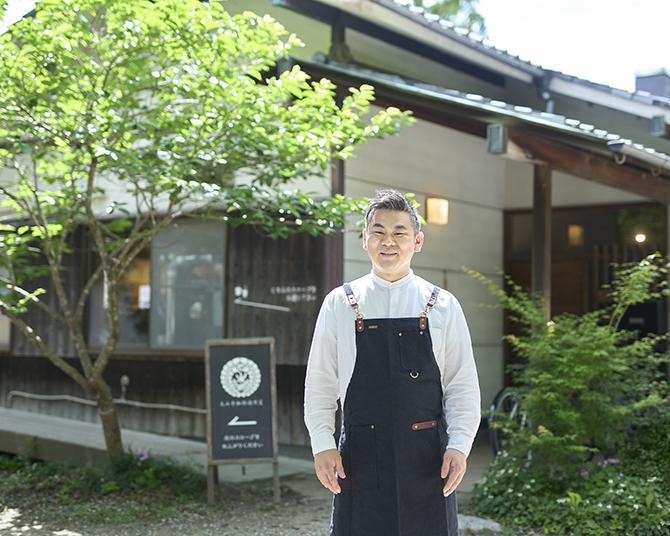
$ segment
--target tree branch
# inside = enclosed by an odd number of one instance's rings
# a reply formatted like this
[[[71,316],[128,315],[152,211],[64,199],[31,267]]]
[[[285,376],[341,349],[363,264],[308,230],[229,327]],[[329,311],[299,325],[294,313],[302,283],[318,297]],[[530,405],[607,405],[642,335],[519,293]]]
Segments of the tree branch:
[[[1,301],[0,303],[0,309],[10,320],[42,353],[47,359],[66,374],[84,389],[86,392],[90,392],[90,386],[86,378],[76,369],[67,363],[64,359],[53,352],[25,321],[6,307]]]
[[[86,282],[80,294],[73,317],[75,321],[81,324],[83,320],[83,314],[87,299],[91,291],[100,278],[103,272],[102,266],[100,263]]]
[[[62,250],[55,251],[51,235],[49,231],[47,218],[43,212],[38,194],[37,178],[35,173],[35,183],[32,189],[37,211],[35,223],[43,228],[44,236],[44,251],[46,258],[55,292],[66,323],[86,375],[88,376],[91,369],[92,363],[81,325],[75,321],[61,272]],[[67,228],[63,227],[61,242],[64,244],[67,236]]]
[[[65,317],[53,308],[36,297],[32,297],[30,301],[50,316],[64,323],[65,323]],[[29,297],[31,293],[17,285],[15,281],[0,276],[0,283],[4,283],[7,287],[25,297]]]

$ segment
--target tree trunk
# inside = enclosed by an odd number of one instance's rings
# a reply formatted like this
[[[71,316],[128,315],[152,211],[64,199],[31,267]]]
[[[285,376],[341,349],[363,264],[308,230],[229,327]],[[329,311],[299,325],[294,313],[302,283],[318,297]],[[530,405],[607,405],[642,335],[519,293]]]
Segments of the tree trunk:
[[[120,457],[124,452],[120,426],[118,417],[110,388],[100,377],[93,382],[95,396],[103,430],[106,447],[110,460]]]

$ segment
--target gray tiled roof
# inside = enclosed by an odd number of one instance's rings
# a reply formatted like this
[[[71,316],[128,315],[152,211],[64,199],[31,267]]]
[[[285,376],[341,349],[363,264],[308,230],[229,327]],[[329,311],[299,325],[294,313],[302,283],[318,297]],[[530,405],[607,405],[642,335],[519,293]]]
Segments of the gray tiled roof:
[[[631,92],[604,84],[594,82],[558,71],[546,69],[541,66],[495,46],[487,39],[482,36],[463,28],[456,27],[454,24],[435,15],[422,8],[414,6],[413,0],[369,0],[375,3],[384,6],[397,12],[458,42],[524,71],[534,76],[553,76],[574,83],[585,86],[620,97],[652,105],[670,109],[670,99],[653,95],[643,91]]]
[[[414,5],[412,0],[369,0],[375,3],[386,7],[411,19],[418,23],[437,31],[461,43],[474,49],[479,50],[508,64],[523,70],[532,75],[542,75],[543,71],[540,66],[518,56],[496,47],[485,37],[461,27],[457,27],[451,22]]]
[[[487,112],[504,120],[505,118],[539,126],[579,138],[601,144],[603,149],[607,149],[607,142],[616,140],[657,157],[670,160],[668,155],[596,126],[573,118],[536,110],[529,107],[516,105],[483,96],[450,89],[360,67],[333,62],[325,56],[316,54],[311,62],[299,61],[305,65],[312,64],[368,82],[377,87],[384,87],[467,108],[481,112]]]

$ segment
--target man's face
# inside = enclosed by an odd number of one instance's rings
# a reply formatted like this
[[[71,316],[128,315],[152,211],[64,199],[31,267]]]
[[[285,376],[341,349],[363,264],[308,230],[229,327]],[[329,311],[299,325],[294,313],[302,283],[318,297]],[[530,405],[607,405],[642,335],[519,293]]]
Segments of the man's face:
[[[409,273],[411,261],[414,253],[420,251],[425,237],[422,232],[416,233],[410,216],[407,212],[385,209],[378,209],[373,212],[369,222],[363,233],[363,248],[367,251],[371,261],[374,273],[388,281],[397,281]]]

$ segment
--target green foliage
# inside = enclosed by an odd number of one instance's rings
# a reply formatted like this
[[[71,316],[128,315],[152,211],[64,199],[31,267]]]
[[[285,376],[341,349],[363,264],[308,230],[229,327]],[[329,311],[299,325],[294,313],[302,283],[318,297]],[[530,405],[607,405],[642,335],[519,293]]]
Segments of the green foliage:
[[[170,0],[158,1],[46,0],[38,4],[36,17],[20,21],[0,41],[0,148],[0,155],[20,177],[8,201],[19,214],[27,212],[48,218],[74,219],[85,216],[92,197],[115,186],[137,198],[132,211],[149,212],[161,200],[179,208],[188,202],[189,210],[215,205],[227,209],[238,196],[233,178],[240,173],[257,188],[258,200],[247,211],[246,223],[258,222],[272,235],[275,226],[288,228],[274,233],[283,236],[296,225],[269,210],[269,220],[262,206],[267,194],[289,181],[325,172],[333,157],[346,158],[365,140],[391,134],[410,120],[408,114],[391,107],[369,117],[375,90],[369,85],[351,89],[339,106],[332,81],[324,79],[314,81],[297,66],[274,75],[277,62],[302,43],[272,18],[247,12],[230,16],[219,3]],[[331,220],[312,226],[315,231],[332,230]],[[116,213],[123,206],[109,199],[108,214]],[[350,207],[334,201],[329,208],[333,213]],[[286,192],[281,199],[289,204],[299,202]],[[301,215],[304,221],[312,216],[307,208]],[[40,176],[40,184],[35,188],[34,174]]]
[[[486,27],[484,18],[477,11],[477,6],[478,0],[414,0],[414,5],[426,8],[428,12],[435,14],[454,23],[456,25],[460,27],[466,28],[483,36],[486,36]]]
[[[665,275],[667,271],[662,258],[654,254],[639,263],[620,267],[610,289],[611,304],[606,308],[581,315],[561,314],[545,324],[541,297],[530,297],[517,285],[508,280],[511,291],[507,293],[481,274],[471,273],[490,289],[522,329],[522,335],[505,337],[524,360],[524,366],[515,371],[515,380],[530,426],[516,433],[513,447],[522,452],[533,451],[533,464],[552,472],[556,470],[568,471],[590,451],[610,455],[625,441],[627,431],[643,417],[645,409],[668,404],[668,389],[659,368],[668,359],[667,355],[655,352],[665,336],[649,335],[637,339],[634,333],[616,329],[627,307],[667,294]]]
[[[204,476],[187,467],[166,458],[125,453],[108,464],[73,467],[63,464],[48,462],[33,462],[13,456],[0,455],[0,470],[9,473],[2,487],[3,495],[34,489],[43,492],[57,492],[62,500],[77,498],[92,498],[113,493],[146,492],[161,490],[175,496],[201,498],[205,488],[205,480]]]
[[[661,407],[645,412],[644,421],[636,426],[635,431],[621,450],[621,459],[630,460],[630,471],[641,478],[658,479],[666,494],[670,498],[670,457],[668,457],[668,445],[670,445],[670,412],[665,408]]]
[[[0,166],[4,167],[0,190],[0,203],[20,225],[0,227],[0,310],[55,364],[104,405],[109,397],[102,374],[119,338],[118,285],[134,258],[173,220],[185,214],[227,220],[231,226],[254,224],[272,237],[284,237],[293,232],[331,233],[342,226],[348,214],[359,211],[362,200],[337,196],[320,200],[296,189],[301,179],[326,175],[334,158],[345,159],[368,140],[393,134],[412,121],[411,114],[392,107],[373,113],[374,90],[370,85],[340,90],[328,79],[313,80],[297,65],[281,70],[290,52],[303,44],[272,17],[248,12],[230,15],[220,2],[185,0],[43,0],[37,3],[35,16],[19,21],[0,37]],[[64,279],[64,262],[74,230],[86,226],[97,260],[77,297]],[[65,324],[81,362],[79,369],[70,365],[24,320],[29,303],[42,309],[47,316]],[[104,279],[109,336],[99,352],[88,351],[83,319],[89,292]],[[105,421],[107,447],[116,455],[122,450],[120,435],[111,418]],[[35,279],[48,275],[55,296],[43,301]]]
[[[665,534],[670,526],[668,474],[669,465],[662,461],[670,438],[670,401],[667,378],[662,370],[669,356],[659,351],[666,337],[655,335],[645,336],[617,329],[628,307],[667,295],[667,264],[657,253],[638,263],[619,267],[609,291],[611,302],[606,308],[581,315],[562,314],[545,323],[541,297],[531,297],[509,280],[507,293],[481,274],[470,272],[474,277],[484,283],[522,328],[521,335],[505,337],[523,359],[524,365],[514,371],[515,389],[521,398],[520,406],[526,417],[521,427],[518,420],[503,421],[508,433],[504,454],[499,456],[475,494],[480,511],[514,527],[544,529],[547,533],[586,534]],[[589,459],[600,460],[600,465],[593,464]],[[618,465],[614,479],[612,465]]]
[[[666,224],[666,215],[665,208],[661,206],[644,206],[646,207],[624,208],[620,209],[617,214],[617,221],[619,229],[619,236],[622,243],[634,243],[634,236],[639,233],[644,233],[646,237],[646,243],[659,246],[666,243],[667,239]]]
[[[560,534],[603,536],[618,534],[649,536],[669,534],[670,528],[670,494],[660,484],[659,479],[651,477],[647,478],[636,476],[618,463],[583,464],[580,475],[573,478],[557,477],[549,479],[531,470],[525,460],[503,451],[492,463],[483,482],[477,484],[473,490],[478,514],[493,517],[505,525],[514,528],[514,534],[537,534],[538,530],[547,535]]]
[[[85,221],[91,227],[102,226],[96,246],[125,267],[137,249],[131,246],[149,238],[175,216],[189,211],[224,218],[233,225],[256,224],[273,237],[286,237],[290,232],[329,233],[343,226],[345,215],[359,210],[362,200],[337,196],[318,201],[291,186],[295,180],[326,172],[333,158],[348,158],[356,147],[369,139],[392,134],[411,120],[410,114],[391,107],[371,115],[374,90],[368,85],[351,89],[339,105],[333,83],[326,79],[312,81],[298,66],[277,73],[277,63],[302,42],[273,19],[248,12],[230,16],[219,3],[203,3],[196,0],[122,0],[110,3],[101,0],[39,1],[36,16],[19,21],[0,40],[0,159],[14,179],[0,185],[1,204],[29,223],[17,230],[6,227],[0,230],[0,267],[11,273],[14,288],[35,277],[36,257],[58,264],[73,227]],[[2,304],[10,308],[22,298],[14,296]],[[96,222],[102,216],[114,219],[104,224]],[[107,202],[102,213],[98,204]]]
[[[200,520],[206,524],[210,518],[218,518],[231,512],[253,512],[261,509],[276,508],[272,500],[272,480],[237,483],[221,482],[221,492],[214,509],[206,506],[206,480],[204,474],[164,458],[157,458],[144,451],[131,454],[125,454],[110,464],[77,466],[47,462],[34,463],[23,458],[0,454],[0,512],[5,508],[20,510],[24,519],[39,520],[41,524],[64,527],[82,534],[98,533],[101,524],[111,527],[114,533],[147,533],[153,522],[179,524],[185,514],[197,513]],[[291,502],[299,502],[300,498],[288,488],[282,487],[282,507],[290,506]],[[137,527],[124,528],[125,523],[140,523]]]

